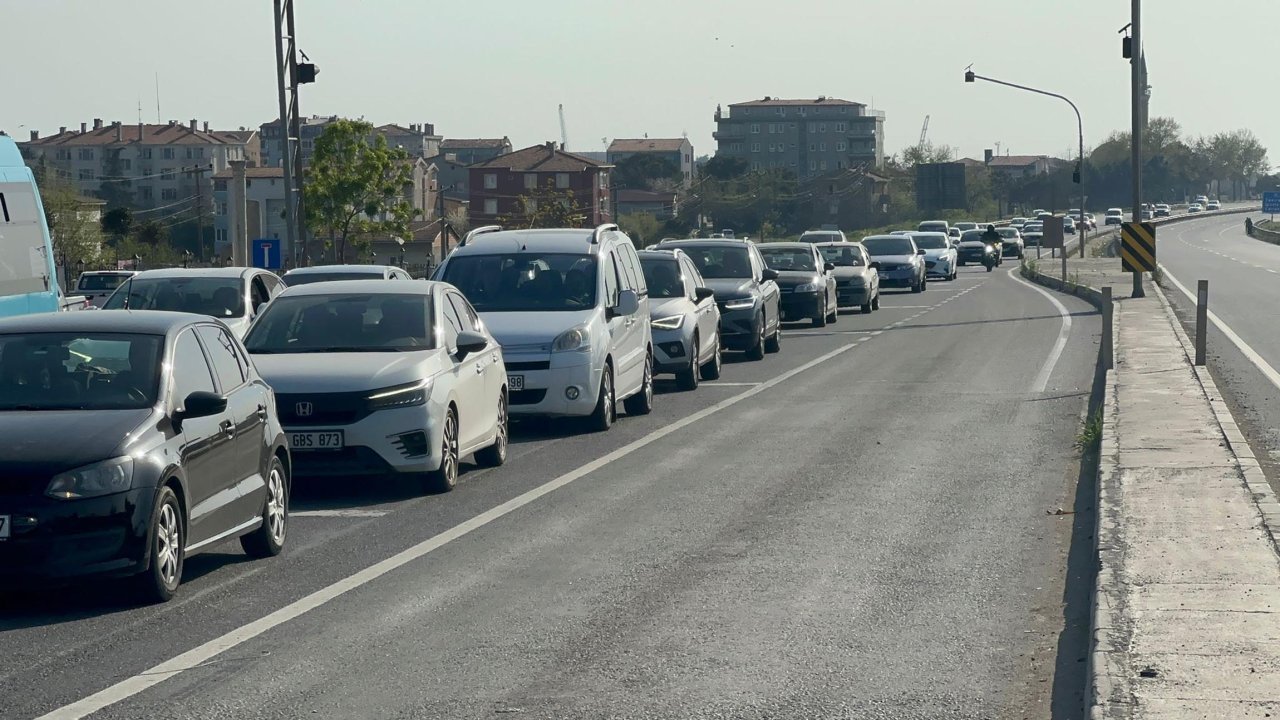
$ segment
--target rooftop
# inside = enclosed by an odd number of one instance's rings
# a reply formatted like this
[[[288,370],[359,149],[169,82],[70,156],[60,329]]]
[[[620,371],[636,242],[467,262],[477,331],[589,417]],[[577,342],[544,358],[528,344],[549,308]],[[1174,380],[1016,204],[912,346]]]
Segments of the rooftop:
[[[480,148],[500,148],[509,145],[510,141],[506,137],[498,139],[488,138],[458,139],[446,139],[442,141],[440,146],[442,150],[455,149]]]
[[[1039,155],[1005,155],[1003,156],[994,156],[989,164],[991,167],[1022,167],[1035,164],[1040,161],[1045,160],[1050,160],[1049,156]]]
[[[34,138],[25,144],[29,146],[45,147],[54,146],[106,146],[124,144],[170,145],[215,145],[236,144],[243,141],[227,139],[225,132],[208,132],[191,126],[171,120],[169,124],[108,124],[94,123],[99,127],[82,132],[69,129],[62,130],[57,134],[42,138]],[[117,131],[121,137],[117,141]]]
[[[484,162],[472,165],[471,168],[484,168],[505,169],[514,171],[571,172],[579,172],[593,168],[609,167],[608,165],[558,148],[555,143],[549,142],[545,144],[532,146],[496,157]]]
[[[611,142],[607,151],[611,153],[620,152],[677,152],[683,149],[684,145],[688,142],[686,138],[643,138],[639,139],[616,139]]]
[[[266,167],[246,167],[245,172],[246,178],[250,179],[269,178],[283,178],[283,168],[275,166],[268,166]],[[212,179],[229,179],[233,177],[233,173],[230,169],[226,169],[212,175]]]
[[[773,98],[767,96],[763,99],[730,104],[730,108],[739,107],[770,106],[802,106],[825,105],[867,107],[861,103],[823,96],[813,99],[793,99]]]

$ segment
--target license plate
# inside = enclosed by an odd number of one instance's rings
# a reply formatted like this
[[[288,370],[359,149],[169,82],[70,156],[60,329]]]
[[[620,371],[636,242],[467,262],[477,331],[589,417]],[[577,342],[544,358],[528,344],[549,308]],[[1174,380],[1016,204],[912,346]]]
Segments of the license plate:
[[[524,390],[524,375],[509,375],[507,376],[508,384],[508,391],[520,391]]]
[[[11,529],[10,524],[11,520],[9,515],[0,515],[0,541],[7,540],[10,538]]]
[[[323,431],[321,432],[297,432],[289,434],[290,448],[294,450],[341,450],[344,446],[344,434],[340,431]]]

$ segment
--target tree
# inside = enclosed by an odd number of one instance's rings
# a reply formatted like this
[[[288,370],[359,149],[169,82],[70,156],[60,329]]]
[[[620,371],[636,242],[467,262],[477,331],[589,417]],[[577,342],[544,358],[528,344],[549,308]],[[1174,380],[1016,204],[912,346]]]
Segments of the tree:
[[[750,169],[746,160],[726,156],[716,155],[706,162],[701,169],[703,174],[718,180],[727,180],[742,176]]]
[[[105,212],[101,219],[101,227],[104,232],[111,236],[113,243],[118,243],[130,234],[133,224],[133,216],[131,210],[127,207],[118,207]]]
[[[954,148],[948,145],[935,146],[932,142],[927,142],[922,145],[912,146],[904,150],[902,162],[905,166],[912,167],[919,164],[924,164],[948,162],[954,160],[956,154]]]
[[[55,258],[66,269],[80,262],[90,263],[97,258],[101,250],[103,237],[99,223],[80,197],[74,185],[47,174],[41,196],[50,230]]]
[[[573,228],[585,226],[586,214],[583,209],[577,206],[577,199],[572,191],[557,192],[552,184],[535,188],[531,193],[523,194],[517,198],[518,210],[513,215],[501,217],[497,220],[497,224],[507,227],[540,228]]]
[[[326,237],[328,247],[338,262],[345,262],[352,245],[366,243],[373,235],[385,233],[407,237],[409,220],[417,214],[406,196],[405,187],[412,183],[413,172],[406,152],[398,148],[389,148],[383,135],[372,136],[373,127],[369,122],[340,119],[330,123],[316,141],[305,189],[306,224],[313,232]]]
[[[668,159],[649,153],[636,153],[618,161],[612,174],[613,183],[616,187],[634,189],[655,189],[662,181],[679,182],[684,178],[679,167]]]
[[[166,246],[168,238],[168,228],[163,224],[155,220],[146,220],[133,227],[132,238],[137,242],[145,246],[156,247]]]
[[[644,247],[659,242],[663,226],[652,214],[638,212],[619,216],[618,222],[619,227],[630,236],[638,247]]]

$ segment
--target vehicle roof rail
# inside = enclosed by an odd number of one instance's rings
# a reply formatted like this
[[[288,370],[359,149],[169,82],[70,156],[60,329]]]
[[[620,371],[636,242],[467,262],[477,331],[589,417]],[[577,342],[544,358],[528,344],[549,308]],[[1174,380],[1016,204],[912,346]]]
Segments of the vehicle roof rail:
[[[457,247],[462,247],[471,242],[473,238],[483,234],[502,231],[504,229],[499,225],[489,225],[473,229],[467,233],[461,242]]]
[[[613,231],[620,231],[619,226],[615,223],[605,223],[597,226],[593,232],[590,240],[591,244],[599,244],[601,233]]]

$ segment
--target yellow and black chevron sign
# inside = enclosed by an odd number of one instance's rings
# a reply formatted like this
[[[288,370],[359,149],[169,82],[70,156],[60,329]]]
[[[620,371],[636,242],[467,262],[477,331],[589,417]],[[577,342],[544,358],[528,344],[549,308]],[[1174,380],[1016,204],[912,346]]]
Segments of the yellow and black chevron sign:
[[[1123,224],[1121,232],[1121,253],[1123,272],[1154,272],[1156,264],[1156,230],[1154,225],[1150,223],[1129,222]]]

